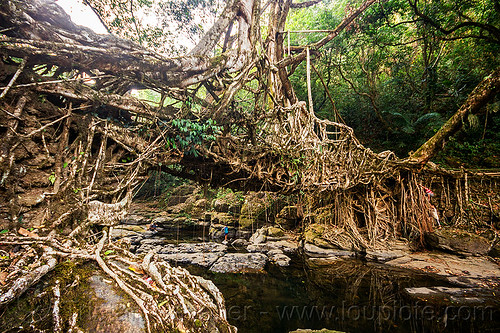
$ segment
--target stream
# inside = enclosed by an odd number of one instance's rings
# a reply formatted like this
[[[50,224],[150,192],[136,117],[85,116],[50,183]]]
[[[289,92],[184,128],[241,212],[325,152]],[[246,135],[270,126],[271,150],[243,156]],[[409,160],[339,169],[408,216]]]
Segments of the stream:
[[[420,287],[454,287],[450,283],[441,279],[432,277],[428,274],[390,267],[386,265],[353,259],[329,261],[322,259],[310,259],[299,253],[291,256],[291,266],[281,267],[268,262],[262,273],[215,273],[206,268],[194,265],[183,265],[193,274],[202,276],[213,281],[224,295],[226,303],[228,321],[237,327],[240,333],[286,333],[300,328],[307,329],[320,329],[324,328],[346,332],[500,332],[500,316],[498,302],[487,304],[471,298],[472,303],[458,303],[448,299],[412,296],[404,289]],[[161,233],[161,237],[169,238],[172,243],[187,242],[199,243],[204,234],[201,230],[181,231],[171,233]],[[230,246],[227,251],[235,253],[236,249]],[[237,252],[246,252],[243,248]]]
[[[362,262],[358,260],[342,260],[322,265],[312,265],[299,256],[292,259],[293,264],[288,267],[267,266],[263,274],[228,274],[212,273],[199,267],[193,266],[188,267],[189,271],[211,280],[218,286],[225,298],[229,322],[237,327],[240,333],[284,333],[300,328],[320,329],[325,328],[349,332],[498,332],[500,325],[498,308],[460,304],[426,302],[410,298],[403,290],[408,287],[448,286],[447,282],[431,278],[427,275],[394,269],[388,269],[382,265]]]

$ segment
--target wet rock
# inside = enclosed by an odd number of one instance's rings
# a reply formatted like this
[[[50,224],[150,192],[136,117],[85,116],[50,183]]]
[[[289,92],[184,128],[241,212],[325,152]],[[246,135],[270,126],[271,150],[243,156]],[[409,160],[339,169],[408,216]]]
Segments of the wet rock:
[[[329,249],[321,248],[317,246],[307,243],[304,246],[304,252],[307,256],[312,257],[326,258],[327,257],[341,257],[346,258],[355,256],[355,253],[351,251],[333,249]]]
[[[268,258],[266,255],[259,253],[229,253],[220,258],[210,267],[210,271],[218,273],[240,273],[244,272],[253,273],[262,272],[267,262]]]
[[[244,247],[250,244],[249,243],[247,240],[239,238],[239,239],[234,240],[231,244],[232,246],[237,247]]]
[[[276,264],[276,265],[284,267],[285,266],[289,266],[291,259],[282,252],[281,250],[275,249],[276,250],[272,250],[267,253],[268,256],[270,261]]]
[[[404,290],[407,295],[408,296],[419,301],[423,301],[435,303],[439,302],[457,304],[474,304],[486,306],[498,306],[500,302],[494,290],[489,290],[478,288],[469,288],[441,287],[423,287],[405,288]]]
[[[431,248],[447,251],[454,253],[469,253],[475,255],[486,255],[490,249],[490,245],[487,239],[474,233],[470,233],[464,230],[443,228],[444,229],[439,229],[431,233],[426,234],[425,238],[426,242]]]
[[[293,253],[297,252],[298,248],[297,244],[291,241],[287,240],[282,240],[278,241],[272,242],[267,242],[256,244],[251,244],[247,246],[247,251],[252,252],[257,252],[266,253],[273,250],[278,250],[282,251],[286,253]]]
[[[109,282],[109,283],[100,275],[96,274],[89,278],[91,289],[99,301],[93,303],[97,304],[92,309],[91,320],[82,327],[85,331],[100,332],[123,332],[127,333],[144,332],[146,331],[145,323],[140,311],[133,300],[124,295],[124,293],[118,293]]]
[[[367,250],[366,253],[366,260],[371,261],[384,262],[405,256],[408,253],[403,251],[397,250]]]
[[[177,253],[163,254],[159,254],[159,258],[163,260],[168,261],[175,263],[197,265],[203,267],[208,267],[215,263],[220,257],[224,255],[224,252],[216,252],[214,253]]]
[[[336,262],[343,259],[333,256],[329,257],[321,258],[309,258],[306,262],[311,269],[324,266],[330,266],[335,262]]]

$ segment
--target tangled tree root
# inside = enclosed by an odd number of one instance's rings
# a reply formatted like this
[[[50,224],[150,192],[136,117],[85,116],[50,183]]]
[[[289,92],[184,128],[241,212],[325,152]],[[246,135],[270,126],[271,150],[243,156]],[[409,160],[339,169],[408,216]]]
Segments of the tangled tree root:
[[[0,289],[0,306],[6,306],[19,297],[29,288],[35,285],[47,275],[61,260],[86,261],[95,261],[104,273],[112,278],[120,289],[128,295],[141,309],[146,325],[147,332],[164,332],[176,329],[182,332],[236,332],[235,328],[228,324],[223,297],[213,283],[200,277],[193,276],[184,269],[170,266],[167,262],[156,262],[154,251],[149,253],[141,260],[117,245],[110,243],[106,246],[109,237],[104,230],[98,244],[87,244],[85,250],[62,245],[60,241],[53,238],[4,236],[1,243],[2,251],[10,250],[17,245],[23,248],[14,254],[9,263],[3,262],[2,266],[8,266],[1,270],[9,273],[2,282],[6,284]],[[60,311],[61,293],[58,279],[52,288],[53,299],[52,314],[54,332],[77,330],[78,312],[72,313],[70,317],[63,318]],[[30,272],[22,268],[28,265],[33,268]],[[107,247],[108,251],[102,253]]]

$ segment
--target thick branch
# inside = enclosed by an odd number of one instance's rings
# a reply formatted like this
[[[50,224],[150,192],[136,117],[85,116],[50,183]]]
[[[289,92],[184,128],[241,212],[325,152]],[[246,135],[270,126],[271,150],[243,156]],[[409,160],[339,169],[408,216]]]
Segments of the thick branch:
[[[422,164],[424,164],[430,160],[438,151],[442,149],[448,139],[461,128],[464,121],[469,114],[478,113],[482,107],[486,105],[500,90],[500,68],[499,68],[477,85],[475,89],[471,92],[466,101],[459,109],[441,128],[436,134],[425,143],[410,157],[410,161]]]
[[[319,41],[311,45],[310,46],[311,51],[318,49],[322,47],[336,37],[356,19],[360,15],[368,8],[374,3],[378,0],[366,0],[360,7],[349,15],[330,33],[325,37]],[[281,61],[276,65],[279,67],[285,67],[289,65],[299,63],[306,59],[306,52],[305,50],[295,56],[286,58]]]
[[[311,1],[307,1],[299,3],[292,3],[290,7],[293,9],[305,8],[308,7],[312,6],[321,2],[323,0],[309,0]]]

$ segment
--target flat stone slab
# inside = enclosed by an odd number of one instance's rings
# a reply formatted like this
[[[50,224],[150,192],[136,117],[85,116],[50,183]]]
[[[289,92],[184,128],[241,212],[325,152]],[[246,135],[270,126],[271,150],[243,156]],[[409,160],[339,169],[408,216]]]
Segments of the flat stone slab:
[[[224,255],[224,252],[217,252],[213,253],[177,253],[163,254],[159,254],[159,258],[163,260],[175,263],[197,265],[203,267],[208,267],[215,263],[218,259]]]
[[[323,258],[332,257],[339,257],[344,258],[351,257],[355,257],[355,253],[351,251],[340,250],[334,249],[330,249],[322,248],[312,244],[308,243],[307,242],[304,246],[304,250],[305,254],[309,257]]]
[[[113,227],[109,235],[113,238],[121,238],[126,237],[141,236],[141,234],[147,231],[147,225],[120,225]]]
[[[270,261],[277,265],[282,267],[289,266],[291,260],[292,259],[287,256],[280,250],[273,250],[268,252],[268,257]]]
[[[273,250],[280,250],[286,253],[292,253],[297,252],[298,248],[297,244],[291,241],[287,240],[281,240],[279,241],[267,242],[256,244],[251,244],[246,247],[249,252],[257,252],[266,253]]]
[[[442,302],[448,304],[451,302],[453,304],[478,304],[486,306],[491,306],[498,307],[500,304],[500,300],[494,290],[491,290],[479,288],[461,288],[439,287],[420,287],[416,288],[405,288],[405,293],[412,298],[416,298],[420,301],[424,300],[431,303],[435,303]]]
[[[107,280],[99,274],[89,277],[90,288],[98,302],[96,302],[96,306],[92,308],[89,321],[85,325],[85,331],[102,332],[123,332],[125,333],[146,332],[146,326],[140,310],[131,299],[122,292],[116,291],[111,282],[107,284]],[[126,304],[134,304],[129,308]]]
[[[366,259],[370,261],[384,262],[398,258],[405,256],[408,252],[406,252],[399,250],[386,250],[376,251],[367,250],[366,255]]]
[[[224,252],[227,250],[227,246],[223,244],[212,242],[208,242],[204,243],[181,243],[177,245],[171,244],[163,245],[161,249],[158,253],[162,254],[181,253],[203,253],[220,252]]]
[[[259,253],[228,253],[220,258],[210,267],[210,271],[218,273],[244,273],[242,272],[255,273],[262,272],[267,262],[268,258],[266,255]]]
[[[485,288],[500,289],[500,266],[486,257],[474,257],[462,258],[451,254],[436,252],[422,252],[418,253],[411,253],[399,258],[388,261],[385,263],[391,266],[406,268],[422,272],[434,274],[444,278],[450,282],[461,286]]]

